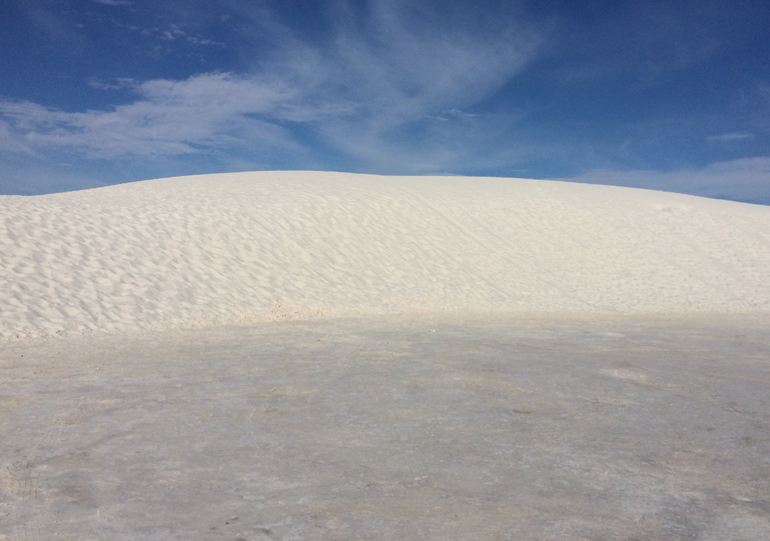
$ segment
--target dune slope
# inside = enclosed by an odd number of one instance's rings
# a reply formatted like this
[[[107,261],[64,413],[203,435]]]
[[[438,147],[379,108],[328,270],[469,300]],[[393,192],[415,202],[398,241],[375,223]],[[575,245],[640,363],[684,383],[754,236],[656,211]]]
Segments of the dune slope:
[[[310,172],[264,172],[196,176],[148,181],[83,191],[32,197],[0,196],[0,337],[8,338],[70,333],[198,326],[296,318],[411,312],[638,313],[697,313],[770,312],[770,208],[661,192],[561,182],[455,177],[396,177]]]

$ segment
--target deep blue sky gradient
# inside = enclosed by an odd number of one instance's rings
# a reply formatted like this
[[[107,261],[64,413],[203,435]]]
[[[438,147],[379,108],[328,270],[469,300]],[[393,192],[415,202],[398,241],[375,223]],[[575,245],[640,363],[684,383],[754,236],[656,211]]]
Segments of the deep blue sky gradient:
[[[0,4],[0,193],[34,194],[173,175],[259,169],[318,169],[403,174],[457,174],[557,178],[654,188],[770,204],[770,2],[764,1],[480,1],[291,1],[7,0]]]

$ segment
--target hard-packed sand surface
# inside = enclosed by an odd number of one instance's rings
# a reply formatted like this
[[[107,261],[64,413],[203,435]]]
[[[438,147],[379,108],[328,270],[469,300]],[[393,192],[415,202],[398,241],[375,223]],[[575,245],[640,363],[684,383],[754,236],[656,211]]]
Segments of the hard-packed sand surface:
[[[760,318],[642,320],[626,317],[613,320],[364,321],[294,322],[123,337],[8,342],[0,355],[0,539],[14,541],[252,540],[555,541],[571,540],[764,541],[770,538],[770,331]]]
[[[84,191],[33,197],[0,196],[0,338],[143,329],[166,329],[318,317],[422,312],[605,313],[770,312],[770,208],[660,192],[559,182],[451,177],[392,177],[312,172],[267,172],[213,175],[149,181]]]

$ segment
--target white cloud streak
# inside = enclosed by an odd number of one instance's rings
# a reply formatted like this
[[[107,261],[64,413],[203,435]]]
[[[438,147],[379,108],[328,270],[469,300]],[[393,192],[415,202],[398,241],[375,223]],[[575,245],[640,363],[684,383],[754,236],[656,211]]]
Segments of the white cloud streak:
[[[126,156],[169,156],[194,153],[206,148],[220,149],[234,142],[240,134],[273,138],[286,144],[287,135],[277,125],[252,117],[259,114],[276,115],[284,101],[291,100],[294,91],[281,83],[240,78],[231,74],[214,73],[197,76],[183,81],[153,80],[137,85],[138,100],[109,110],[96,110],[80,112],[66,112],[51,110],[34,103],[7,101],[0,102],[0,115],[12,124],[17,135],[17,143],[39,148],[56,147],[78,150],[90,158],[110,158]]]
[[[134,79],[128,78],[119,78],[112,80],[104,80],[96,78],[92,78],[87,81],[89,87],[99,90],[117,90],[135,87],[139,84]]]
[[[133,1],[129,0],[92,0],[93,2],[104,5],[109,6],[128,6],[133,4]]]
[[[730,142],[742,140],[753,139],[754,135],[750,133],[746,132],[730,132],[728,133],[724,133],[707,137],[707,141],[714,142]]]
[[[715,162],[700,168],[678,170],[669,172],[634,170],[594,170],[569,180],[662,190],[672,190],[710,197],[719,197],[770,204],[770,157],[757,157]]]

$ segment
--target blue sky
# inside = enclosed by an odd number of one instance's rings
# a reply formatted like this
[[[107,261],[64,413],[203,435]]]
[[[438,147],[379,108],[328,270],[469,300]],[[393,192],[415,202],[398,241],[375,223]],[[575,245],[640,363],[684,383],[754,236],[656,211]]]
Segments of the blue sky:
[[[452,174],[558,178],[653,188],[770,204],[770,2],[764,1],[474,1],[407,1],[85,0],[6,0],[0,3],[0,193],[32,194],[96,186],[131,180],[198,173],[268,169],[319,169],[401,174]]]

